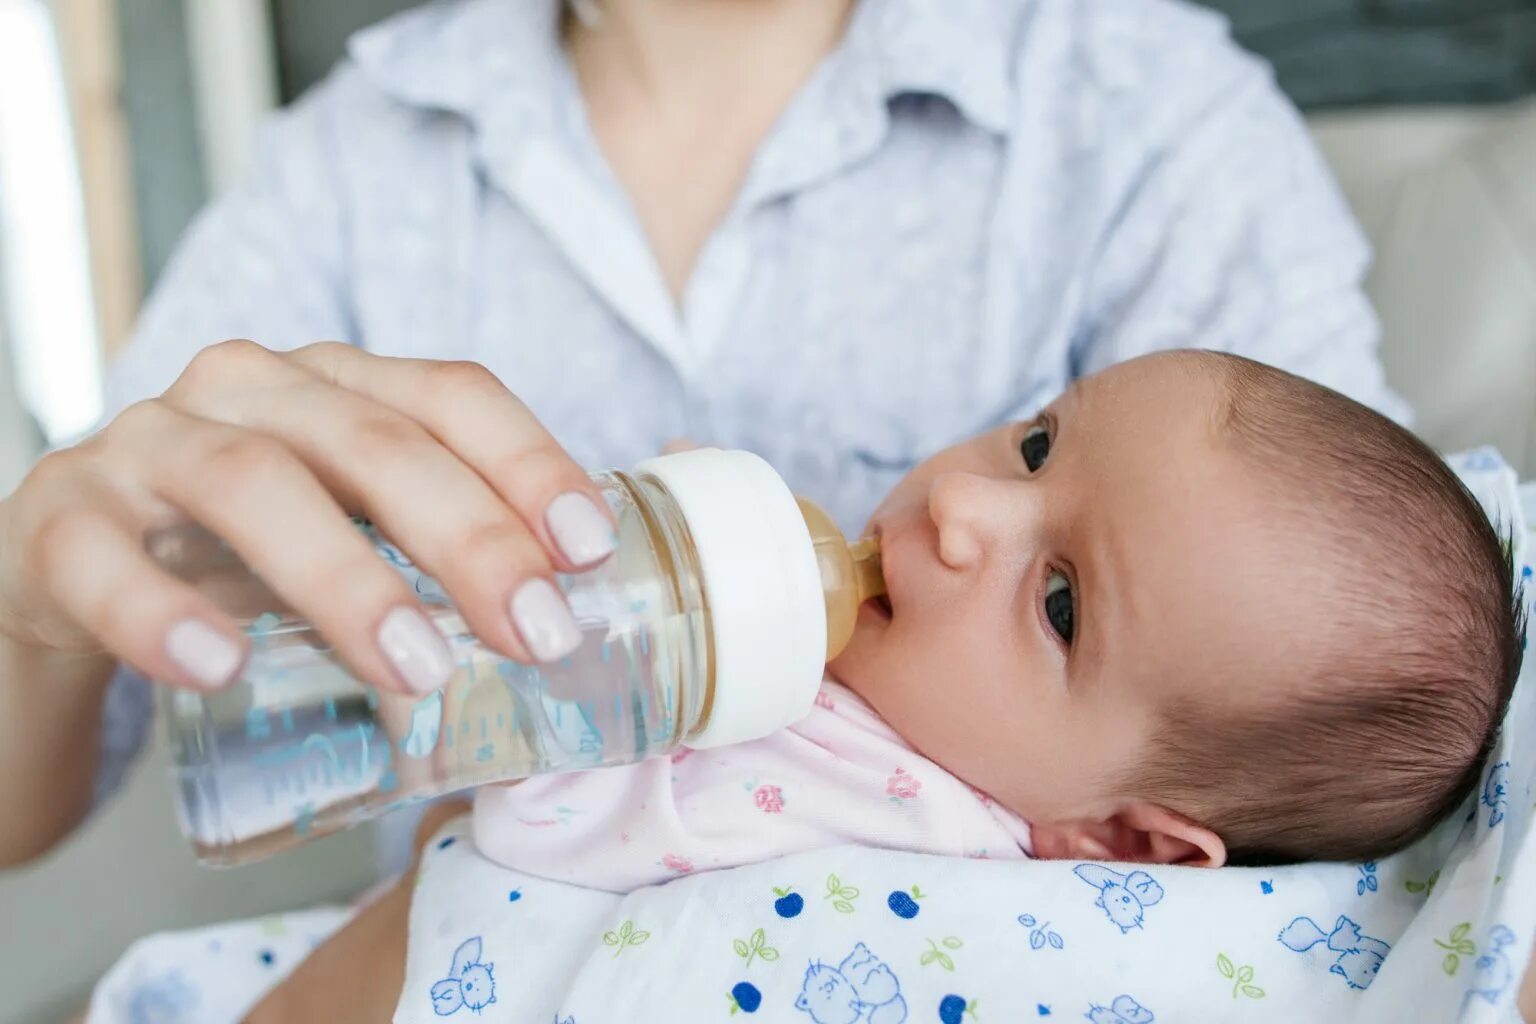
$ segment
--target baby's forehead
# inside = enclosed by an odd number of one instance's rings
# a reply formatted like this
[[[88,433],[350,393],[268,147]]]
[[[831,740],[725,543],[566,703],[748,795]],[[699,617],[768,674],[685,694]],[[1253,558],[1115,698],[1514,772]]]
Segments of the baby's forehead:
[[[1343,599],[1336,560],[1323,545],[1310,543],[1303,523],[1289,529],[1259,518],[1252,510],[1234,502],[1221,514],[1143,535],[1141,549],[1127,558],[1123,580],[1115,581],[1131,595],[1114,648],[1118,661],[1134,668],[1127,673],[1154,703],[1170,700],[1209,700],[1224,704],[1284,695],[1298,680],[1297,668],[1320,638],[1331,634],[1341,615],[1336,601]]]

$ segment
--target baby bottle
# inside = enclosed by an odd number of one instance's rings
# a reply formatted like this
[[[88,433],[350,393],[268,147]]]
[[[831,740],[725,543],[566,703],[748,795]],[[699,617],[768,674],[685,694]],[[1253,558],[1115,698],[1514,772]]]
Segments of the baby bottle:
[[[198,526],[177,527],[150,538],[151,554],[234,616],[252,640],[251,655],[234,685],[214,694],[164,689],[181,824],[201,861],[221,865],[248,861],[418,801],[485,783],[626,763],[667,754],[682,745],[704,748],[760,738],[809,712],[827,662],[848,644],[860,603],[884,592],[876,543],[872,538],[850,546],[823,510],[793,495],[766,462],[748,452],[705,449],[647,460],[629,474],[614,471],[594,475],[618,524],[616,553],[593,570],[557,578],[581,629],[582,645],[559,663],[525,666],[479,643],[440,586],[364,520],[356,520],[384,558],[409,580],[456,658],[457,669],[445,688],[423,699],[377,692],[352,676],[313,628],[287,607],[219,540]]]

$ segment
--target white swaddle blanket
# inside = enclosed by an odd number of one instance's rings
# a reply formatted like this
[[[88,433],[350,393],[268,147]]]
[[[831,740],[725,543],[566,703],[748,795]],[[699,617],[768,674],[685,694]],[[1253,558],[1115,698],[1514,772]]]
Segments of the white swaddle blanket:
[[[1189,1021],[1508,1021],[1536,927],[1536,840],[1531,836],[1533,770],[1536,766],[1536,664],[1526,664],[1501,743],[1473,806],[1412,849],[1381,863],[1210,870],[1069,862],[964,860],[846,847],[689,877],[620,897],[520,875],[483,859],[473,848],[466,819],[449,825],[427,850],[413,902],[407,977],[395,1021],[416,1024],[449,1019],[577,1024],[623,1021],[707,1021],[739,1016],[798,1024],[1013,1022],[1061,1017],[1113,1024]],[[1495,519],[1514,530],[1520,567],[1529,549],[1515,476],[1491,450],[1454,457],[1452,463]]]
[[[487,861],[472,846],[467,817],[446,826],[425,851],[412,905],[406,978],[394,1020],[401,1024],[452,1021],[576,1024],[766,1020],[796,1024],[999,1024],[1064,1018],[1106,1024],[1169,1024],[1180,1021],[1516,1021],[1515,994],[1536,933],[1536,840],[1532,833],[1536,743],[1536,666],[1526,664],[1497,753],[1471,806],[1411,850],[1380,863],[1209,870],[1068,862],[972,860],[843,847],[682,878],[621,896],[521,875]],[[97,989],[90,1021],[218,1022],[243,990],[254,1002],[284,957],[270,920],[144,940]],[[1516,529],[1518,565],[1527,565],[1529,545],[1514,476],[1494,453],[1479,450],[1451,461],[1495,518]],[[341,918],[305,919],[317,933]],[[1536,508],[1536,487],[1523,495]]]

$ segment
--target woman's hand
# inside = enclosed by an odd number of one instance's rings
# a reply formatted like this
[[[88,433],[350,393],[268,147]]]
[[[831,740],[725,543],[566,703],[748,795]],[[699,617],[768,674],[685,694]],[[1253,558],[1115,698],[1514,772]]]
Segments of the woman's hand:
[[[246,654],[246,640],[234,622],[207,597],[160,566],[145,551],[145,536],[157,528],[192,519],[225,540],[282,600],[314,624],[357,675],[386,690],[430,693],[451,676],[454,658],[408,586],[349,521],[349,513],[365,514],[453,597],[473,632],[492,648],[521,661],[558,660],[580,642],[575,621],[550,576],[601,562],[614,548],[613,525],[597,489],[520,401],[479,364],[379,357],[335,342],[278,354],[249,341],[229,341],[203,351],[164,395],[132,406],[89,440],[44,458],[0,507],[0,634],[13,643],[68,655],[111,654],[157,680],[195,688],[217,688],[233,680]]]

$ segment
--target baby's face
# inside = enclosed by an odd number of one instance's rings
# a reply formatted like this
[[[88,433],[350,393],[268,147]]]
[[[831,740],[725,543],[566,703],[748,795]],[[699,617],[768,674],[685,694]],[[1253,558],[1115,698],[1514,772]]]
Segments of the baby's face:
[[[1186,695],[1240,707],[1276,692],[1287,639],[1308,620],[1306,549],[1265,530],[1266,511],[1251,476],[1215,437],[1219,385],[1176,355],[1129,362],[1080,382],[1034,421],[1003,427],[940,453],[914,469],[877,508],[870,525],[880,536],[891,614],[866,604],[848,650],[832,665],[833,676],[857,691],[918,750],[1032,822],[1040,856],[1085,856],[1095,851],[1061,844],[1049,825],[1114,820],[1139,798],[1119,785],[1155,744],[1159,711]]]

